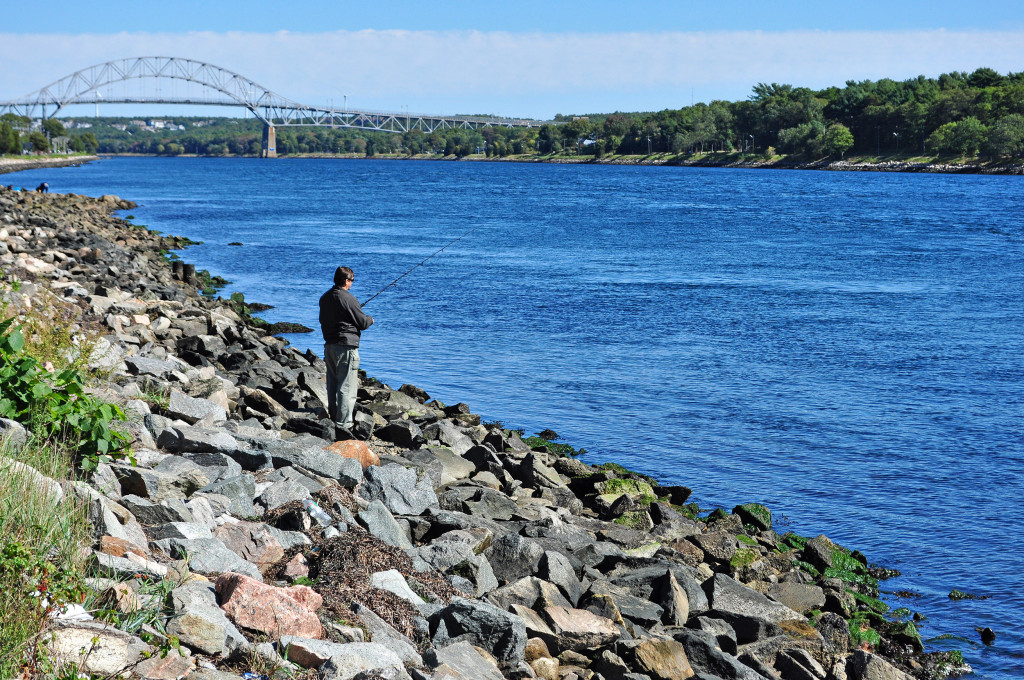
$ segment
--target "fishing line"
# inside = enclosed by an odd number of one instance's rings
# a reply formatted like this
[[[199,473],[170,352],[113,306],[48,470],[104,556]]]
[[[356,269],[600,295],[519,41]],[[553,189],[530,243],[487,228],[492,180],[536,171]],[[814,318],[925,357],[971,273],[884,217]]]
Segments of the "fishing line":
[[[480,228],[479,226],[468,231],[439,249],[398,277],[365,301],[360,306],[364,306],[386,290],[391,287],[396,285],[399,281],[432,258],[440,253],[447,248],[456,243]]]

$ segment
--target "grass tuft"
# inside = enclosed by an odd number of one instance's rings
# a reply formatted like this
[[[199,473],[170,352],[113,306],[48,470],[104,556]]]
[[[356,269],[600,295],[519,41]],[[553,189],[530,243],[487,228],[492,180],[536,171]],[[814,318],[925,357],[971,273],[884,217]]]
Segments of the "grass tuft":
[[[53,489],[61,487],[51,480],[70,477],[72,456],[68,451],[48,443],[38,443],[16,448],[5,440],[0,442],[0,677],[18,677],[21,670],[43,673],[50,671],[48,653],[42,641],[53,616],[66,606],[80,601],[84,593],[80,547],[87,543],[89,532],[84,504],[67,494],[58,503]]]

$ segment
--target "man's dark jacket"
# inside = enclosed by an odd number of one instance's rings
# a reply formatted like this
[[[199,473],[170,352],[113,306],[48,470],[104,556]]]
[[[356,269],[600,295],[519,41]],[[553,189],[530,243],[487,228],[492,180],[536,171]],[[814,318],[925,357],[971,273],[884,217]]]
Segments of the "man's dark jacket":
[[[373,318],[363,313],[357,299],[340,285],[336,276],[335,280],[336,284],[320,298],[320,310],[319,319],[326,344],[339,344],[358,348],[361,331],[369,328],[373,323]]]

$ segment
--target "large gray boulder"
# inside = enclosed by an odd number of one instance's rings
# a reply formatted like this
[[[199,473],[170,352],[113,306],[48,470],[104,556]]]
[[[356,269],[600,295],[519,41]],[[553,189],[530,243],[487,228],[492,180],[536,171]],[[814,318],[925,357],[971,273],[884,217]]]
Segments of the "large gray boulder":
[[[236,572],[262,581],[262,575],[257,567],[226,547],[223,542],[215,538],[187,539],[168,538],[154,541],[155,545],[175,559],[187,559],[189,569],[204,575],[215,575],[227,572]]]
[[[460,564],[476,557],[472,547],[468,544],[460,541],[444,540],[437,540],[428,545],[419,547],[417,550],[419,557],[436,570],[443,573]]]
[[[484,553],[490,562],[499,583],[507,583],[534,574],[545,551],[537,542],[513,533],[509,533],[495,539],[490,548]]]
[[[275,468],[291,466],[299,466],[317,475],[335,480],[343,487],[354,488],[363,477],[363,469],[358,460],[343,457],[324,450],[330,443],[310,435],[304,435],[288,441],[265,439],[260,442],[260,447],[270,458]]]
[[[695,569],[685,565],[668,562],[658,559],[627,559],[607,575],[613,583],[629,588],[632,593],[638,597],[657,600],[654,594],[665,574],[666,570],[670,570],[678,584],[686,593],[690,615],[701,614],[709,609],[708,599],[702,587],[700,574]]]
[[[492,520],[507,521],[520,511],[519,507],[511,498],[500,492],[486,487],[478,491],[468,500],[464,501],[465,511],[473,515],[485,517]]]
[[[27,441],[28,434],[25,428],[16,421],[4,418],[0,418],[0,442],[6,440],[8,445],[16,448],[24,445]]]
[[[210,430],[199,427],[182,427],[165,428],[159,431],[156,439],[158,447],[164,450],[176,453],[221,453],[237,458],[241,450],[245,450],[235,438],[226,432],[218,430]]]
[[[226,497],[229,502],[229,508],[232,515],[242,518],[255,516],[255,509],[253,501],[256,494],[254,477],[250,474],[244,473],[207,485],[197,491],[202,494],[216,494]]]
[[[145,652],[150,651],[150,646],[134,635],[115,629],[108,624],[95,621],[66,621],[56,620],[47,632],[46,641],[48,660],[60,667],[74,667],[76,671],[87,675],[112,676],[137,663]]]
[[[469,642],[463,641],[438,649],[431,649],[425,659],[435,674],[431,677],[442,678],[453,678],[457,680],[504,680],[505,677],[491,659],[487,658],[475,647]]]
[[[781,603],[772,600],[760,593],[741,584],[725,574],[719,573],[704,583],[712,612],[732,625],[736,631],[739,644],[754,642],[765,628],[765,624],[776,624],[783,621],[796,620],[806,620],[799,613]]]
[[[188,582],[171,591],[170,602],[174,614],[167,628],[168,634],[176,636],[183,645],[195,652],[210,655],[220,655],[226,659],[246,651],[249,647],[247,640],[227,617],[222,609],[218,606],[215,592],[210,582]]]
[[[120,481],[121,494],[131,494],[146,498],[153,502],[186,497],[217,480],[220,475],[220,470],[215,468],[206,468],[179,456],[167,456],[151,469],[118,464],[111,466]]]
[[[434,646],[444,647],[457,642],[465,641],[484,649],[494,656],[503,667],[515,667],[525,658],[526,630],[524,622],[520,617],[482,602],[455,597],[450,604],[428,618]]]
[[[209,400],[189,396],[177,390],[172,390],[170,395],[166,415],[183,420],[191,425],[201,421],[211,424],[226,420],[227,414],[223,407]]]
[[[371,674],[378,678],[382,676],[397,680],[411,680],[400,657],[393,651],[382,644],[371,642],[355,642],[340,645],[338,650],[319,668],[321,680],[350,680],[363,673]]]
[[[883,658],[877,655],[861,650],[855,650],[852,657],[852,680],[912,680],[912,676],[896,668]]]
[[[401,392],[393,390],[388,390],[378,394],[370,405],[372,411],[390,420],[397,417],[406,416],[412,417],[424,415],[430,410],[416,399]]]
[[[367,607],[359,603],[353,603],[352,612],[362,626],[369,634],[371,638],[383,644],[396,653],[404,662],[416,666],[420,666],[424,663],[421,655],[417,652],[416,647],[412,641],[378,616]]]
[[[543,598],[550,603],[558,606],[571,607],[571,603],[565,598],[555,585],[533,576],[523,578],[516,581],[490,591],[486,596],[487,601],[504,610],[508,610],[513,605],[520,605],[531,608],[539,599]]]
[[[88,517],[94,538],[98,539],[107,535],[124,540],[143,550],[147,550],[148,540],[142,527],[136,519],[126,508],[108,499],[89,487],[84,482],[75,482],[72,487],[74,495],[88,504]]]
[[[420,515],[429,508],[438,506],[437,497],[427,477],[418,479],[415,471],[396,464],[390,464],[382,467],[372,466],[365,468],[363,481],[358,490],[359,495],[368,501],[379,500],[395,515]]]
[[[412,549],[413,545],[407,533],[398,523],[385,505],[379,500],[374,500],[367,508],[357,514],[358,522],[372,535],[392,546],[404,549]]]
[[[586,603],[585,608],[596,613],[602,614],[603,607],[594,605],[595,601],[605,598],[609,599],[622,616],[645,627],[651,627],[661,622],[664,612],[663,608],[650,600],[633,595],[628,588],[615,585],[606,581],[594,581],[581,599],[581,603]]]
[[[440,420],[424,427],[422,431],[423,436],[430,440],[435,440],[451,450],[454,454],[461,456],[474,446],[474,442],[449,420]]]
[[[183,367],[178,363],[171,361],[166,361],[140,356],[127,356],[124,361],[130,374],[140,376],[151,376],[163,382],[171,379],[176,373],[184,377],[181,371]]]
[[[561,553],[548,550],[543,554],[538,566],[538,572],[539,577],[556,585],[566,597],[574,608],[577,604],[584,590],[584,586],[577,576],[575,569],[569,559]]]
[[[211,530],[207,525],[187,522],[171,522],[150,527],[147,532],[151,540],[171,539],[169,538],[191,540],[213,537]]]
[[[440,447],[422,450],[433,455],[442,464],[442,472],[440,483],[442,485],[469,478],[476,470],[475,465],[461,456],[456,454],[449,448]]]
[[[763,676],[743,664],[734,656],[723,651],[719,645],[715,635],[709,632],[679,628],[673,634],[674,639],[682,644],[689,662],[696,673],[721,678],[725,680],[763,680]]]
[[[256,500],[266,510],[271,510],[296,500],[311,499],[311,493],[309,489],[298,481],[293,479],[286,479],[274,483],[262,491]]]
[[[345,645],[350,643],[337,643],[326,640],[305,638],[291,635],[283,635],[280,640],[279,648],[288,660],[304,668],[318,669],[334,655],[343,656],[348,653],[345,649]]]
[[[416,606],[422,605],[425,601],[412,590],[404,576],[398,570],[393,569],[376,572],[370,575],[369,581],[371,586],[378,589],[387,591],[392,593]]]
[[[141,524],[149,526],[174,522],[191,522],[193,517],[184,500],[180,499],[169,499],[160,501],[156,503],[137,495],[129,494],[122,497],[119,502],[134,515]]]
[[[385,441],[391,442],[405,449],[419,449],[426,441],[418,425],[408,420],[394,420],[386,426],[375,431],[375,435],[379,438]]]
[[[804,613],[814,609],[819,609],[824,606],[826,599],[823,589],[818,585],[789,582],[772,584],[767,593],[770,598],[787,606],[797,612]]]

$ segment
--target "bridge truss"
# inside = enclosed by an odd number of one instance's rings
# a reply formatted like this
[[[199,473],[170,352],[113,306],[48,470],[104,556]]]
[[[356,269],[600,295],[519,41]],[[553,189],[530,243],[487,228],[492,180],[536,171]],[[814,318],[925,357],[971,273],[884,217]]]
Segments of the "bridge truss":
[[[123,103],[211,105],[244,107],[271,129],[278,126],[311,126],[354,128],[397,133],[418,130],[428,133],[445,129],[475,129],[487,127],[539,127],[545,121],[485,116],[448,116],[307,106],[281,96],[239,74],[208,63],[178,57],[138,57],[105,62],[80,70],[22,98],[0,103],[0,113],[8,112],[33,118],[54,118],[64,107],[76,104],[100,104]],[[136,79],[167,79],[197,84],[220,93],[223,97],[128,96],[102,95],[99,91],[112,84]]]

